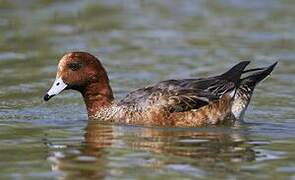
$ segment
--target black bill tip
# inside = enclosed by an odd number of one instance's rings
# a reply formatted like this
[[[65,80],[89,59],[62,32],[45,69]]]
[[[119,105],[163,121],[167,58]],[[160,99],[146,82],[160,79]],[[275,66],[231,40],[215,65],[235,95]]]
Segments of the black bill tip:
[[[51,99],[54,95],[49,95],[47,94],[43,97],[44,101],[47,101]]]

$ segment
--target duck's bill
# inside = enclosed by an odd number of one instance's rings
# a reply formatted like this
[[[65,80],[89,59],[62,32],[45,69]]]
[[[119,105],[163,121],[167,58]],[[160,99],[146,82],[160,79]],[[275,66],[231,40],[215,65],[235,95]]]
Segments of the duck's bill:
[[[66,89],[67,85],[67,84],[63,82],[62,78],[56,78],[56,79],[53,84],[49,91],[48,91],[44,97],[44,100],[47,101],[49,100],[56,95],[60,93],[65,89]]]

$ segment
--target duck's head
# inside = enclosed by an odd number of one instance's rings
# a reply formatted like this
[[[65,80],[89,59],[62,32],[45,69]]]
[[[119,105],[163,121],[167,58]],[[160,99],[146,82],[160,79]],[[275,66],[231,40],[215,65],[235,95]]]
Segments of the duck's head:
[[[108,79],[107,74],[105,70],[99,61],[96,57],[86,52],[72,52],[64,55],[59,62],[57,70],[56,78],[52,86],[49,90],[44,97],[44,100],[47,101],[56,95],[60,93],[65,90],[70,89],[76,90],[80,92],[84,95],[85,91],[94,84],[100,89],[91,91],[97,91],[103,93],[108,90]]]

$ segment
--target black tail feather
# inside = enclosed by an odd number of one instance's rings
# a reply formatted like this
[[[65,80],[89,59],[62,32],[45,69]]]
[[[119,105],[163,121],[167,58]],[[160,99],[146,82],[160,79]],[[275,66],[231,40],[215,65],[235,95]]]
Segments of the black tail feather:
[[[252,74],[246,77],[241,79],[243,81],[241,82],[246,82],[246,81],[251,84],[251,82],[254,86],[267,77],[272,72],[274,68],[277,64],[279,62],[276,62],[274,63],[268,67],[264,68],[259,68],[251,70],[251,69],[246,71],[246,72],[255,71],[259,70],[259,71]]]
[[[246,67],[250,62],[251,61],[243,61],[239,63],[234,66],[229,70],[223,74],[219,76],[222,78],[235,83],[237,85],[238,85],[241,79],[240,78],[244,71],[244,70]]]
[[[234,115],[236,119],[238,119],[242,120],[246,110],[249,104],[256,85],[261,81],[267,77],[272,72],[274,68],[277,64],[277,62],[275,62],[275,63],[267,67],[246,70],[242,73],[248,73],[252,72],[253,73],[241,79],[241,81],[239,87],[236,92],[235,99],[232,106],[232,112]]]

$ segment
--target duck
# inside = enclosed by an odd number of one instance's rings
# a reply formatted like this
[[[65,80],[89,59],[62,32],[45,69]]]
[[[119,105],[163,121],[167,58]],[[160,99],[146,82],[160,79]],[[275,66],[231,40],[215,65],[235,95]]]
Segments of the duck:
[[[267,67],[249,69],[245,69],[251,61],[241,61],[224,73],[215,76],[196,78],[166,80],[134,90],[127,94],[122,100],[116,101],[114,96],[106,70],[101,63],[99,59],[90,53],[77,51],[66,53],[60,60],[57,67],[56,78],[52,85],[43,98],[46,101],[66,90],[74,90],[80,92],[84,100],[88,114],[89,119],[98,120],[104,122],[123,124],[151,126],[190,127],[202,127],[232,124],[238,121],[243,121],[245,113],[257,84],[270,75],[277,63],[276,62]]]

